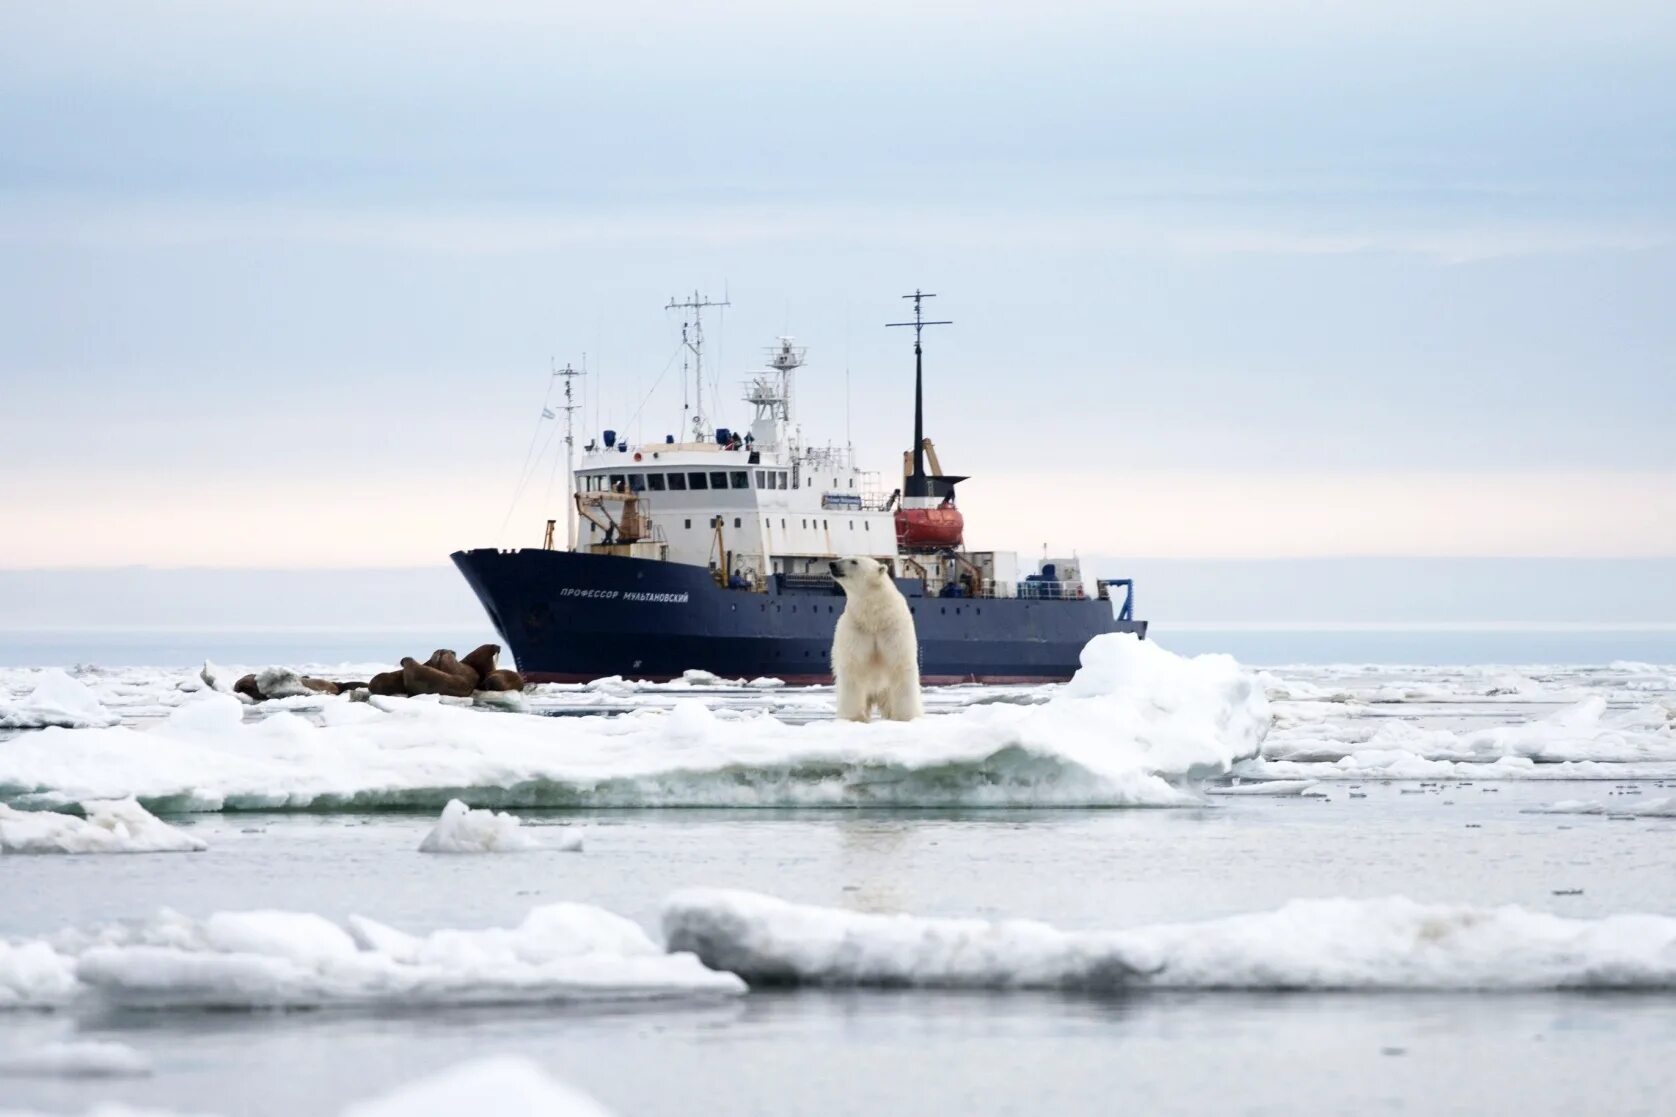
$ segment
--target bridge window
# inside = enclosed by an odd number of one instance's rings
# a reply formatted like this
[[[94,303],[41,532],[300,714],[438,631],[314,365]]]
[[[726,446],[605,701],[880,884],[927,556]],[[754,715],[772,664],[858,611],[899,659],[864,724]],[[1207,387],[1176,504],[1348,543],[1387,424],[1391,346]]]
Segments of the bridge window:
[[[692,520],[689,518],[684,520],[684,528],[690,530],[692,526]]]
[[[727,473],[724,471],[713,471],[709,473],[709,483],[711,489],[724,490],[728,487],[727,478]]]
[[[691,490],[705,490],[709,488],[708,478],[706,474],[702,472],[692,472],[687,474],[689,486]]]
[[[870,531],[870,522],[864,520],[864,531]]]
[[[670,491],[687,491],[687,482],[686,475],[681,473],[670,473],[668,476],[668,487]]]
[[[646,485],[646,475],[642,473],[636,472],[628,475],[628,478],[630,491],[637,493],[645,491]]]
[[[767,472],[763,470],[756,470],[756,484],[759,489],[768,487],[766,482]]]
[[[610,490],[614,492],[619,492],[624,490],[624,485],[625,477],[621,474],[610,475]]]
[[[734,525],[737,530],[742,527],[741,518],[737,517],[734,520]]]
[[[730,474],[731,488],[735,489],[747,489],[750,487],[748,471],[732,471]]]
[[[647,475],[648,486],[651,491],[658,492],[665,491],[665,478],[663,473],[651,473]]]
[[[783,490],[788,487],[788,478],[786,472],[782,471],[777,474],[777,488]]]

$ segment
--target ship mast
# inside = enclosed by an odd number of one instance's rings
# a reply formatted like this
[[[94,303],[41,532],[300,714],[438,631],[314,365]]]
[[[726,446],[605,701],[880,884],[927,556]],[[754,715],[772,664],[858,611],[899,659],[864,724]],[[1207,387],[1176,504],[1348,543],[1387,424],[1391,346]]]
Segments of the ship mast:
[[[574,402],[573,387],[575,379],[586,374],[586,370],[575,370],[568,361],[564,369],[555,369],[551,375],[564,378],[564,403],[560,408],[565,414],[566,478],[567,550],[575,551],[577,542],[577,517],[575,491],[574,452],[574,413],[582,406]]]
[[[711,307],[726,307],[731,305],[727,299],[716,301],[703,297],[695,290],[689,299],[678,302],[673,296],[665,309],[680,309],[691,312],[689,320],[682,323],[682,343],[692,356],[691,370],[695,380],[695,402],[691,419],[694,442],[709,442],[708,422],[704,412],[702,354],[703,343],[702,310]],[[685,358],[683,364],[683,379],[689,370]]]
[[[905,482],[904,497],[926,497],[932,495],[930,483],[924,471],[923,380],[921,331],[926,327],[954,323],[950,320],[923,320],[922,299],[936,297],[935,293],[925,293],[917,289],[913,294],[900,297],[914,300],[914,320],[905,322],[886,323],[887,327],[913,327],[915,331],[914,349],[916,364],[914,436],[913,445],[913,472]]]

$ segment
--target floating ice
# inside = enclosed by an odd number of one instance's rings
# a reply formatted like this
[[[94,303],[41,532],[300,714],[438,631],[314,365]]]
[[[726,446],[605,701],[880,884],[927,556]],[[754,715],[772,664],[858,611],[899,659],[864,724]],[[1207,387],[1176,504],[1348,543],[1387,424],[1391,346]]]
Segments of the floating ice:
[[[611,1117],[611,1113],[588,1095],[554,1078],[530,1060],[509,1056],[492,1056],[469,1061],[400,1087],[384,1095],[347,1106],[340,1117],[457,1117],[462,1113],[478,1111],[516,1113],[523,1117]],[[138,1110],[106,1105],[91,1110],[87,1117],[172,1117],[164,1110]],[[45,1117],[25,1111],[0,1109],[0,1117]]]
[[[1285,797],[1306,795],[1319,789],[1319,781],[1311,780],[1275,780],[1273,781],[1249,782],[1236,785],[1206,787],[1206,793],[1215,796]]]
[[[517,1113],[522,1117],[611,1117],[610,1112],[589,1096],[553,1078],[535,1064],[519,1057],[488,1057],[460,1065],[401,1088],[379,1098],[349,1106],[342,1117],[457,1117],[461,1114],[481,1111]]]
[[[1424,989],[1431,990],[1676,989],[1676,917],[1624,914],[1602,919],[1568,919],[1518,908],[1424,905],[1406,899],[1293,901],[1276,911],[1207,921],[1103,932],[1065,932],[1041,923],[865,914],[793,904],[753,893],[693,889],[671,896],[664,908],[663,927],[670,949],[692,951],[707,963],[757,983],[1111,991],[1138,989],[1321,990]]]
[[[118,1042],[70,1040],[43,1044],[17,1050],[0,1052],[0,1076],[82,1078],[132,1077],[150,1075],[152,1068],[148,1059],[130,1046]]]
[[[75,729],[79,728],[116,726],[121,718],[107,709],[92,691],[60,669],[49,668],[41,671],[32,690],[26,697],[11,701],[0,699],[0,729],[30,729],[52,727]]]
[[[1667,796],[1638,802],[1610,803],[1575,800],[1565,800],[1526,809],[1524,813],[1543,814],[1602,815],[1618,815],[1657,818],[1676,818],[1676,797]]]
[[[132,798],[111,801],[89,800],[82,804],[86,818],[49,811],[20,811],[0,804],[0,853],[23,854],[62,853],[66,854],[183,852],[201,851],[208,847],[202,840],[158,820]]]
[[[518,927],[477,930],[441,930],[417,937],[362,917],[349,917],[345,926],[311,913],[272,911],[221,912],[199,921],[167,910],[148,920],[0,946],[0,1005],[43,1008],[82,998],[108,1005],[139,1008],[273,1008],[387,1005],[474,1005],[733,996],[746,988],[736,976],[709,970],[690,954],[665,953],[633,922],[587,904],[561,903],[534,908]]]
[[[374,697],[355,718],[316,725],[286,710],[246,725],[240,705],[228,696],[200,692],[152,730],[112,729],[72,734],[49,730],[0,748],[0,798],[34,795],[57,803],[135,795],[157,810],[438,807],[459,796],[485,807],[638,806],[1133,806],[1198,802],[1181,784],[1225,774],[1236,760],[1254,755],[1268,726],[1268,702],[1251,677],[1225,655],[1185,659],[1123,634],[1092,640],[1076,677],[1038,705],[978,704],[912,722],[788,724],[759,711],[716,713],[697,700],[680,699],[668,711],[640,710],[614,718],[482,714],[436,702]]]
[[[560,831],[556,841],[540,842],[516,816],[487,809],[473,810],[457,798],[446,805],[439,820],[420,845],[420,852],[441,853],[481,853],[534,850],[581,851],[584,839],[581,830],[567,827]]]

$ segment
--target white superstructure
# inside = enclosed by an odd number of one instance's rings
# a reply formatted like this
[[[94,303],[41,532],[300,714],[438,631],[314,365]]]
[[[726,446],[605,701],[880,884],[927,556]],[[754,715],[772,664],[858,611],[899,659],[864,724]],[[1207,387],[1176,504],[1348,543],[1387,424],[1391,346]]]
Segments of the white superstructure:
[[[794,372],[803,365],[804,350],[782,337],[772,352],[769,367],[746,382],[744,398],[756,411],[748,432],[718,428],[713,439],[632,444],[611,433],[587,445],[575,471],[575,501],[583,514],[576,549],[695,564],[756,585],[770,574],[824,574],[833,555],[866,554],[894,564],[897,551],[891,494],[882,493],[876,474],[857,468],[850,446],[804,446],[794,419]]]

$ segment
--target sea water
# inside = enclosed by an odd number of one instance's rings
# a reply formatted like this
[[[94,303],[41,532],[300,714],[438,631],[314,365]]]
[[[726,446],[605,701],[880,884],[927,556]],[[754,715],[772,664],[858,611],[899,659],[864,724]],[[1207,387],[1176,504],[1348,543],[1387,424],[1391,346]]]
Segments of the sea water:
[[[112,1079],[0,1076],[0,1105],[75,1114],[107,1100],[188,1112],[322,1115],[475,1054],[527,1055],[622,1114],[1144,1113],[1663,1113],[1675,1088],[1676,997],[1668,987],[1637,992],[1421,992],[1400,987],[1378,992],[1066,992],[762,989],[741,998],[654,1006],[434,1007],[269,1012],[140,1011],[88,1004],[49,1011],[0,1011],[0,1056],[71,1039],[124,1043],[150,1064],[150,1076]],[[531,836],[585,829],[586,849],[465,856],[418,853],[437,812],[183,814],[167,820],[210,847],[191,854],[0,857],[0,937],[17,941],[175,910],[187,918],[257,908],[373,918],[407,932],[515,926],[535,905],[576,900],[624,915],[656,934],[664,898],[691,886],[731,887],[846,911],[1042,921],[1064,930],[1117,930],[1275,910],[1296,899],[1406,897],[1425,903],[1519,908],[1584,920],[1635,912],[1676,917],[1676,818],[1632,815],[1630,808],[1676,794],[1676,772],[1631,779],[1607,760],[1588,781],[1545,778],[1557,765],[1409,780],[1318,769],[1314,795],[1200,797],[1187,807],[1118,810],[641,810],[521,812]],[[1413,747],[1456,750],[1489,734],[1514,749],[1657,750],[1664,740],[1646,713],[1676,706],[1676,670],[1626,661],[1613,666],[1482,667],[1326,666],[1269,670],[1275,742],[1334,739],[1351,755],[1391,724],[1445,735]],[[86,677],[142,727],[182,697],[183,672],[161,668]],[[969,687],[935,696],[935,717],[977,702],[1039,700],[1037,693]],[[720,710],[763,702],[762,695],[724,687],[691,687],[677,698]],[[609,695],[615,707],[668,708],[669,689],[628,687]],[[598,695],[558,688],[541,699],[555,713]],[[829,696],[818,690],[777,699],[818,713]],[[1538,814],[1563,801],[1599,806],[1600,814]],[[1591,700],[1600,707],[1593,722],[1572,715]],[[0,679],[18,694],[32,673]]]

